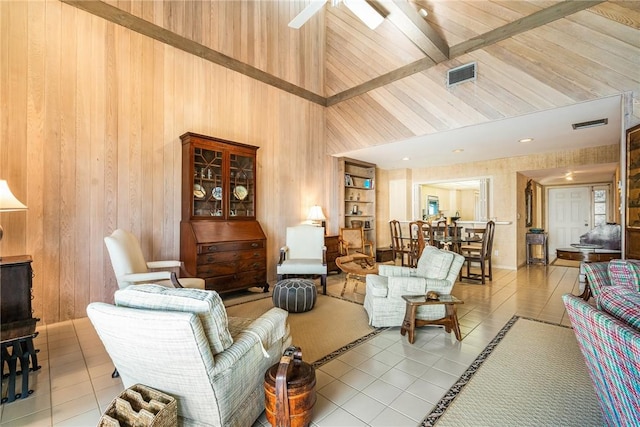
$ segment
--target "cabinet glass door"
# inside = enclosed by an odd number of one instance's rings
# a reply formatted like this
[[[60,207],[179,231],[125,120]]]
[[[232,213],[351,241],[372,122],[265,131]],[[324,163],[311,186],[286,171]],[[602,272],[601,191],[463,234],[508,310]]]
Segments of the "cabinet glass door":
[[[243,218],[250,217],[255,217],[255,166],[253,157],[231,154],[230,157],[230,170],[229,174],[230,184],[230,193],[228,197],[229,203],[229,218],[239,217]]]
[[[194,173],[193,196],[193,209],[192,211],[194,216],[204,216],[223,217],[223,202],[224,192],[222,168],[223,166],[223,153],[220,151],[209,150],[195,146],[194,153]]]

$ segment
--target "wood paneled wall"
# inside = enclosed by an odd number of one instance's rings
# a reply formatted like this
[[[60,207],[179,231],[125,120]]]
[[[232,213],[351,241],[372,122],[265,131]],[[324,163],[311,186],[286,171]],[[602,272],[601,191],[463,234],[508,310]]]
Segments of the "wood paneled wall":
[[[47,323],[85,316],[85,306],[91,301],[111,301],[117,287],[102,238],[118,227],[129,229],[138,236],[148,260],[179,257],[180,188],[181,171],[179,135],[189,130],[258,146],[258,217],[268,237],[269,277],[274,278],[279,246],[283,244],[285,227],[305,220],[309,206],[320,203],[331,214],[334,201],[329,190],[334,159],[324,156],[325,118],[324,108],[138,34],[56,0],[0,2],[0,174],[28,207],[28,212],[6,213],[0,217],[6,233],[1,246],[1,255],[29,253],[34,257],[34,314]],[[146,7],[155,2],[140,2]]]
[[[113,6],[233,58],[320,95],[324,95],[325,13],[323,9],[298,30],[289,28],[287,24],[308,4],[309,0],[284,1],[226,0],[222,1],[182,0],[173,1],[169,0],[158,1],[140,0],[103,0]]]
[[[330,218],[337,217],[339,202],[335,182],[337,163],[330,154],[537,111],[627,91],[638,93],[637,59],[640,51],[636,20],[622,21],[608,3],[597,13],[587,10],[459,57],[325,109],[306,100],[151,39],[56,0],[0,1],[0,178],[7,179],[16,196],[29,206],[28,211],[0,215],[6,234],[0,245],[0,255],[30,253],[34,258],[34,314],[48,323],[84,316],[89,301],[111,301],[116,285],[102,239],[116,227],[128,228],[138,236],[148,259],[174,258],[179,255],[180,135],[189,130],[258,146],[259,218],[268,237],[269,277],[274,280],[277,255],[286,226],[303,221],[311,204],[321,204]],[[418,51],[386,23],[382,37],[353,30],[356,24],[341,11],[320,13],[296,33],[285,24],[309,2],[231,1],[227,2],[108,0],[120,8],[311,91],[334,93],[416,59]],[[411,182],[491,174],[497,187],[515,197],[494,199],[494,215],[501,219],[515,216],[517,195],[515,172],[531,168],[618,161],[620,153],[614,148],[549,155],[407,171],[379,171],[378,176],[377,240],[384,243],[388,232],[389,201],[398,176],[406,182],[401,189],[406,211],[411,209]],[[479,63],[479,81],[447,90],[443,80],[448,68],[473,60]],[[516,225],[508,227],[495,238],[503,257],[497,264],[516,266]],[[328,27],[331,57],[325,61],[325,17]],[[376,43],[380,61],[359,47]],[[336,233],[339,223],[329,220],[329,232]],[[337,36],[345,24],[351,36]],[[452,31],[446,37],[470,38]],[[633,113],[639,118],[637,101]]]

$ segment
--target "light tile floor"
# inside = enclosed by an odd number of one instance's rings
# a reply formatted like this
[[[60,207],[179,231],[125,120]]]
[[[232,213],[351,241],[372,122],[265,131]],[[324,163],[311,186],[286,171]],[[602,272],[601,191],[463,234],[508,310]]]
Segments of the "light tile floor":
[[[569,324],[560,296],[566,293],[578,293],[578,268],[530,265],[517,271],[495,269],[493,281],[484,285],[457,282],[452,293],[465,302],[457,307],[464,341],[460,342],[439,327],[425,327],[417,329],[415,342],[412,346],[399,333],[399,328],[393,328],[358,346],[319,368],[317,372],[317,401],[314,408],[312,425],[316,427],[361,426],[416,426],[502,327],[515,314],[563,324]],[[38,326],[39,334],[35,341],[41,369],[30,374],[34,394],[27,398],[0,405],[0,426],[95,426],[111,400],[123,390],[121,380],[110,378],[114,367],[87,318]],[[328,293],[339,295],[343,285],[344,275],[329,275]],[[360,285],[354,295],[351,283],[344,296],[362,302],[365,287]],[[269,426],[263,414],[255,423],[254,427]]]

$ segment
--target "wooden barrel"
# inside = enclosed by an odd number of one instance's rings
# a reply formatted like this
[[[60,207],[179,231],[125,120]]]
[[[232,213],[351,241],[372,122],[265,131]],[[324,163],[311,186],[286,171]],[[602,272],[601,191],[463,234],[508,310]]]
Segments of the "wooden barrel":
[[[314,367],[302,361],[302,355],[299,347],[289,347],[285,351],[279,363],[274,365],[267,370],[264,383],[266,418],[273,427],[308,427],[311,421],[313,407],[316,401],[315,387],[316,381]]]

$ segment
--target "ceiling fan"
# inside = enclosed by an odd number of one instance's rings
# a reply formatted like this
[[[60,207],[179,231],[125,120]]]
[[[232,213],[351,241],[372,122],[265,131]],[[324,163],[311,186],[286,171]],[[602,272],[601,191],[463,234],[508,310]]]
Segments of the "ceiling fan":
[[[298,29],[322,8],[327,2],[331,1],[331,6],[336,6],[342,2],[361,20],[370,28],[374,29],[384,21],[384,16],[377,10],[373,7],[365,0],[312,0],[288,25],[289,27]]]

